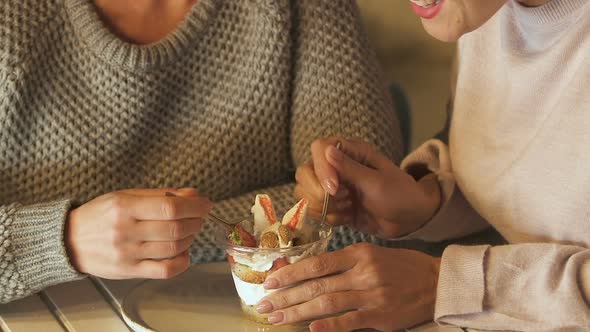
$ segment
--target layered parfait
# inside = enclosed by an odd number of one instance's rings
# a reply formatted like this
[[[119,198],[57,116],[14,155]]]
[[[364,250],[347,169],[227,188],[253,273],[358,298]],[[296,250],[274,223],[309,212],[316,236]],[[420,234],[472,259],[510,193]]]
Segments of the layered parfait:
[[[257,313],[255,309],[256,304],[265,296],[273,292],[264,289],[263,284],[267,276],[276,270],[310,256],[318,255],[325,251],[331,236],[331,229],[325,225],[321,225],[307,217],[308,202],[301,200],[286,213],[281,220],[278,220],[270,197],[264,194],[260,194],[255,197],[255,202],[251,210],[253,218],[245,220],[234,226],[233,230],[226,235],[225,246],[237,292],[240,298],[243,311],[248,318],[260,323],[268,324],[267,315]]]

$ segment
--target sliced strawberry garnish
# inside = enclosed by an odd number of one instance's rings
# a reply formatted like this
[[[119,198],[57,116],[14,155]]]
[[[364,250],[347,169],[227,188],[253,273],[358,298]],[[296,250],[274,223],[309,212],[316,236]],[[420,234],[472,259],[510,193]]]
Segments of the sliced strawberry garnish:
[[[256,247],[257,243],[256,238],[243,227],[239,224],[237,224],[229,235],[229,241],[232,245],[250,247]]]
[[[236,263],[234,258],[232,258],[234,257],[228,254],[227,256],[228,262],[231,264],[229,265],[234,265]]]
[[[265,195],[260,195],[259,197],[260,205],[263,207],[266,218],[266,220],[268,220],[270,225],[273,225],[276,221],[276,215],[271,201],[269,196]]]
[[[257,242],[255,237],[241,226],[239,224],[235,226],[235,230],[237,231],[239,236],[241,240],[241,246],[248,247],[257,247]]]
[[[275,271],[285,266],[290,264],[287,259],[288,258],[282,257],[277,259],[273,262],[273,264],[271,270],[274,271]]]
[[[282,222],[284,226],[285,225],[292,229],[296,229],[301,227],[301,223],[304,218],[305,220],[307,209],[308,204],[306,200],[302,199],[292,208],[286,213]]]

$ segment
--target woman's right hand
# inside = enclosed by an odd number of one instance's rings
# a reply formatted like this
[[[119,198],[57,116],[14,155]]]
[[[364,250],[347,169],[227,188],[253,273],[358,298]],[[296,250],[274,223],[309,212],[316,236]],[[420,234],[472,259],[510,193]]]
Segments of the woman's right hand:
[[[71,211],[66,224],[65,241],[71,263],[79,272],[109,279],[148,278],[159,279],[172,277],[186,270],[189,265],[188,250],[202,225],[202,218],[209,213],[212,204],[207,198],[199,196],[195,189],[188,188],[179,190],[169,189],[136,189],[114,192],[103,195]],[[172,192],[175,196],[168,196],[165,192]]]
[[[429,174],[417,181],[398,167],[390,160],[365,142],[334,137],[316,140],[312,145],[312,162],[299,167],[296,174],[297,185],[295,191],[295,197],[308,199],[311,211],[316,217],[322,209],[324,190],[332,194],[327,221],[333,225],[350,224],[362,231],[388,238],[403,236],[416,230],[428,221],[438,210],[440,203],[440,189],[435,174]],[[341,142],[341,150],[336,149],[337,142]]]

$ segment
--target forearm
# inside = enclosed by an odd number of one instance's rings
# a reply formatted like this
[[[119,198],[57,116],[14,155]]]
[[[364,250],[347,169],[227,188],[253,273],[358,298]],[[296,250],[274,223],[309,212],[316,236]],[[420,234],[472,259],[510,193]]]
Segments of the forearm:
[[[399,220],[404,222],[398,223],[399,229],[396,233],[404,235],[401,237],[406,237],[410,234],[414,233],[420,229],[434,217],[440,208],[442,202],[441,189],[435,173],[428,173],[415,180],[421,193],[419,202],[411,201],[417,205],[412,205],[405,208],[401,214]],[[416,208],[416,206],[420,206],[420,208]]]
[[[14,204],[0,206],[0,267],[0,302],[9,302],[33,293],[51,285],[76,279],[82,277],[70,264],[64,244],[64,226],[70,205],[69,201],[64,200],[25,206]]]
[[[489,330],[515,330],[519,331],[562,330],[580,330],[590,328],[590,309],[588,303],[590,296],[590,250],[582,247],[554,244],[519,244],[493,247],[486,246],[470,247],[452,246],[447,249],[443,256],[437,296],[436,317],[437,322]]]

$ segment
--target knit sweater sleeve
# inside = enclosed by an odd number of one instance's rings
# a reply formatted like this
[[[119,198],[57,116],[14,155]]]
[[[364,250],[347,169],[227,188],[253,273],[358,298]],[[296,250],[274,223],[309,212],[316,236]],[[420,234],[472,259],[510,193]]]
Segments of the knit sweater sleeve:
[[[435,320],[439,323],[489,330],[534,331],[584,331],[590,329],[590,249],[571,245],[531,243],[491,247],[487,246],[449,246],[443,254],[435,311]]]
[[[25,206],[15,203],[0,206],[0,303],[5,303],[18,299],[52,285],[76,279],[82,276],[70,265],[64,244],[64,223],[71,204],[68,200],[60,200],[51,202]]]
[[[376,59],[368,41],[355,0],[339,0],[335,1],[294,1],[294,36],[295,44],[294,52],[295,60],[292,105],[292,128],[291,135],[293,159],[297,165],[309,160],[310,144],[315,138],[332,135],[361,138],[375,145],[394,161],[399,162],[402,156],[402,141],[398,121],[392,105],[391,97],[387,94]]]
[[[423,226],[414,232],[400,239],[420,239],[426,241],[435,242],[463,237],[484,230],[490,226],[477,212],[466,199],[456,182],[453,172],[448,144],[437,138],[427,141],[403,160],[401,168],[411,173],[416,169],[425,169],[429,172],[436,174],[441,190],[441,206],[435,215]]]
[[[71,265],[64,245],[64,226],[70,206],[69,200],[59,200],[30,205],[25,205],[10,201],[1,193],[6,192],[0,187],[0,303],[4,303],[21,298],[51,285],[73,280],[82,277]],[[14,95],[13,68],[7,65],[9,59],[9,53],[3,53],[0,47],[0,110],[5,109],[2,104]],[[9,174],[11,170],[6,168],[9,163],[5,156],[0,156],[0,171]],[[0,150],[6,139],[0,131]],[[0,111],[0,122],[5,121],[4,114]]]
[[[291,156],[296,167],[310,160],[310,144],[317,138],[332,135],[361,138],[376,145],[394,161],[402,160],[402,140],[396,116],[390,99],[383,84],[375,57],[371,50],[361,23],[359,11],[354,1],[348,0],[331,1],[293,1],[294,66],[293,70],[291,118]],[[216,203],[217,214],[229,219],[240,219],[247,218],[256,193],[266,193],[270,195],[277,211],[285,212],[296,202],[293,195],[294,183],[290,183],[255,190],[249,193]],[[210,224],[206,223],[191,252],[192,262],[201,262],[223,258],[223,252],[215,246]],[[329,249],[338,249],[355,242],[368,241],[375,243],[384,243],[375,237],[359,233],[347,227],[337,227]]]

